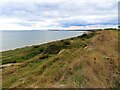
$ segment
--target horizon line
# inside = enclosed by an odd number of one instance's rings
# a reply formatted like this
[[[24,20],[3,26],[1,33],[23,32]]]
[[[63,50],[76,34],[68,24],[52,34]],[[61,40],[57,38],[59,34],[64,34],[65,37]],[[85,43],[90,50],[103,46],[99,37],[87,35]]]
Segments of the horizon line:
[[[1,31],[27,31],[25,30],[30,31],[81,31],[94,30],[98,30],[102,29],[100,30],[109,29],[118,29],[118,27],[114,28],[104,28],[92,29],[28,29],[16,30],[18,29],[12,30],[7,29],[5,30],[0,30]]]

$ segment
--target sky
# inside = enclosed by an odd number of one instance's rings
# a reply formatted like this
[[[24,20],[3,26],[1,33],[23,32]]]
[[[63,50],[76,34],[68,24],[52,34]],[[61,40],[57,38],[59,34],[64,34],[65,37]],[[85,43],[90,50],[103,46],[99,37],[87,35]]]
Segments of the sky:
[[[57,29],[63,29],[67,30],[68,29],[83,29],[102,28],[117,27],[118,21],[118,1],[120,0],[0,0],[0,30],[38,30]]]

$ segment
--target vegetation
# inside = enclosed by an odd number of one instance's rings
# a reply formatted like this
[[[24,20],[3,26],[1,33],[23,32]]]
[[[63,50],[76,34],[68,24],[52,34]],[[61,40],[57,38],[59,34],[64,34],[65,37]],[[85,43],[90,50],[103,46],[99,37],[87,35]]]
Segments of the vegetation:
[[[84,34],[78,37],[85,39],[88,39],[94,37],[95,35],[95,33],[90,33],[92,34],[87,35],[89,34]]]
[[[80,36],[76,37],[48,43],[40,45],[37,45],[21,48],[16,49],[2,52],[2,64],[7,66],[2,68],[3,78],[2,76],[3,82],[3,88],[38,88],[42,87],[47,88],[47,87],[56,88],[62,87],[63,88],[72,88],[76,87],[93,88],[108,88],[119,87],[120,84],[118,76],[119,73],[118,68],[118,64],[117,64],[119,60],[118,55],[118,31],[116,30],[97,30],[99,31],[86,33]],[[11,64],[10,67],[6,65]]]

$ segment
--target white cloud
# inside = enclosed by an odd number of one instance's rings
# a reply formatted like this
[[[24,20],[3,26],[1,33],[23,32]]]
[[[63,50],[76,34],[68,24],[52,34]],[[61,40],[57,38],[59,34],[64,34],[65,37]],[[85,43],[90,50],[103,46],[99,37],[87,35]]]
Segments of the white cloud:
[[[56,28],[72,28],[85,27],[89,28],[90,24],[97,27],[105,26],[106,24],[106,27],[110,25],[110,26],[117,25],[118,10],[117,8],[118,0],[49,0],[26,0],[0,0],[0,30],[11,29],[40,29],[45,28],[43,29]]]
[[[18,24],[1,24],[0,26],[0,30],[31,30],[31,28],[26,26],[22,26]]]
[[[17,18],[12,18],[4,17],[0,17],[0,22],[1,20],[0,25],[0,30],[31,30],[31,27],[19,25],[21,23],[25,24],[23,23],[28,23],[30,22]]]
[[[31,3],[35,2],[40,3],[44,3],[48,2],[51,3],[60,2],[64,2],[64,0],[0,0],[1,4],[2,3],[15,2],[20,2],[24,3],[22,2],[26,3],[30,3],[31,1]]]
[[[18,18],[14,18],[4,17],[0,17],[0,22],[1,20],[0,24],[4,24],[13,23],[17,23],[22,22],[24,21]]]

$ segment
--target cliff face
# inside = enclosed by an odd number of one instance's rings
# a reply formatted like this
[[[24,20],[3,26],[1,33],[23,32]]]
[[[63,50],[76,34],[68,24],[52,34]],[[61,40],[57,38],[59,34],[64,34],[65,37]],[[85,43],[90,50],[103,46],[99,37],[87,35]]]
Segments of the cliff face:
[[[119,87],[119,80],[118,76],[119,72],[118,65],[119,60],[118,55],[118,31],[116,30],[101,30],[103,31],[98,31],[73,38],[63,40],[49,43],[42,45],[27,47],[10,51],[2,52],[3,54],[2,59],[3,57],[3,64],[7,65],[8,64],[10,65],[8,66],[3,67],[3,87],[12,87],[10,88],[17,87],[21,87],[25,88],[27,87],[31,88],[50,87],[56,87],[54,88],[62,87],[71,88],[75,87],[94,88],[102,88]]]

